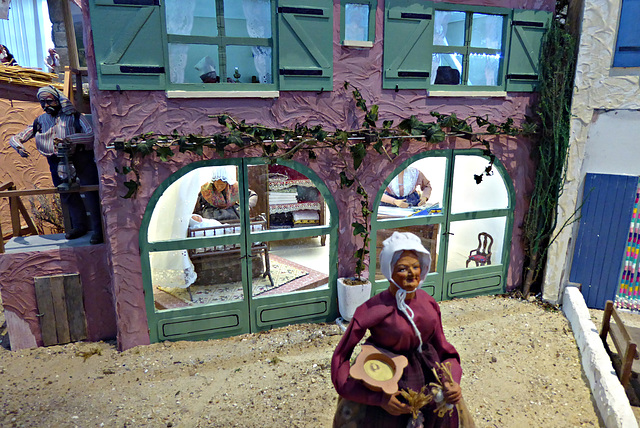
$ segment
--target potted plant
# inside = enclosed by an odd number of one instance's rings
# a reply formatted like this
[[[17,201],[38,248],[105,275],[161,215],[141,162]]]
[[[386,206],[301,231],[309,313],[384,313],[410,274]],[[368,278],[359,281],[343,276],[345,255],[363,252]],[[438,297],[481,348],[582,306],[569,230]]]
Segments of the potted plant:
[[[370,230],[369,225],[371,212],[369,208],[369,201],[367,192],[359,185],[356,192],[362,197],[361,203],[362,207],[363,223],[355,222],[352,223],[353,231],[354,236],[360,236],[363,242],[361,247],[355,253],[356,259],[355,272],[355,276],[348,278],[338,278],[337,283],[338,305],[340,314],[345,321],[349,322],[352,318],[356,308],[366,301],[371,297],[371,282],[362,276],[365,266],[364,260],[367,254],[369,254],[368,247],[370,240]]]

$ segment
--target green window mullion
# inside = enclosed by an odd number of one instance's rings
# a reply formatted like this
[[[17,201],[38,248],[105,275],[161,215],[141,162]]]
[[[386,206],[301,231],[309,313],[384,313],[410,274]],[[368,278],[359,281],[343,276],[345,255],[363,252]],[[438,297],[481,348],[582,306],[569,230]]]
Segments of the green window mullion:
[[[224,16],[224,4],[223,0],[216,0],[216,13],[217,25],[218,33],[221,38],[226,39],[226,30]],[[227,62],[226,46],[223,42],[218,45],[218,53],[220,81],[225,83],[227,80],[226,70]]]

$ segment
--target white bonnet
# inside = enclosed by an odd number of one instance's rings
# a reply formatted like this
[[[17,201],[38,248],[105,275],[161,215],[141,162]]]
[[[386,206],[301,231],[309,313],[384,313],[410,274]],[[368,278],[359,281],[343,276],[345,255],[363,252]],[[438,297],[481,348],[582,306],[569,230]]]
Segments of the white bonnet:
[[[216,180],[221,180],[231,185],[235,184],[236,182],[235,178],[231,177],[234,175],[231,170],[235,171],[235,167],[228,167],[222,166],[214,168],[214,170],[211,178],[211,182],[218,181]]]
[[[380,254],[380,269],[387,280],[392,281],[391,277],[393,272],[393,266],[403,251],[415,251],[419,258],[421,267],[420,283],[422,283],[429,272],[431,261],[431,257],[429,251],[423,246],[419,237],[414,234],[406,232],[399,232],[395,231],[392,235],[383,242],[383,248]]]

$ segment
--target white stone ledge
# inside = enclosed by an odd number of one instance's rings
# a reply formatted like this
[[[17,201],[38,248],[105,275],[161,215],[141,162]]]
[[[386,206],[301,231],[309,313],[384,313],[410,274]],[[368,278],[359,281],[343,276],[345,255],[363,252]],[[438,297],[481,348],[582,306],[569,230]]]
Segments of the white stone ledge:
[[[568,285],[564,291],[562,302],[562,309],[572,328],[574,336],[580,351],[583,370],[587,378],[600,415],[607,428],[639,428],[626,394],[615,372],[610,359],[600,338],[598,330],[592,321],[583,297],[579,289],[575,286]]]

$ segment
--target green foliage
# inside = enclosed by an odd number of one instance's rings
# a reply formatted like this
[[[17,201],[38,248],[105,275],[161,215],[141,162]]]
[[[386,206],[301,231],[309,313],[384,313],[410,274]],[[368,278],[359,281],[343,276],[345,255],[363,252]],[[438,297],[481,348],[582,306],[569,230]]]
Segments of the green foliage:
[[[116,143],[116,149],[129,155],[129,164],[115,171],[126,176],[133,173],[135,178],[124,182],[127,192],[122,198],[134,198],[141,185],[137,166],[142,159],[154,153],[159,160],[164,162],[169,160],[175,155],[175,148],[181,153],[189,152],[199,156],[205,156],[205,148],[214,149],[219,157],[229,157],[248,148],[259,147],[263,157],[274,163],[279,159],[290,159],[301,151],[307,152],[309,159],[316,159],[318,154],[330,150],[340,161],[333,166],[340,171],[340,187],[349,188],[357,183],[356,193],[360,196],[362,221],[352,222],[353,234],[361,238],[363,244],[356,252],[356,276],[359,280],[365,268],[365,261],[369,253],[371,205],[368,194],[359,180],[358,170],[372,149],[378,153],[386,155],[390,162],[400,154],[406,138],[423,141],[427,144],[441,143],[450,137],[459,137],[490,146],[482,137],[486,135],[524,135],[535,132],[535,126],[529,124],[526,129],[515,127],[513,119],[509,118],[504,124],[492,124],[487,117],[474,116],[462,119],[455,114],[430,113],[436,120],[432,122],[423,122],[414,116],[404,119],[395,128],[392,120],[383,120],[382,127],[378,127],[379,107],[375,105],[369,107],[358,89],[345,82],[344,89],[352,88],[351,93],[356,107],[364,113],[361,128],[347,131],[339,129],[327,130],[319,125],[311,127],[298,123],[292,128],[279,128],[239,121],[227,114],[210,116],[222,127],[221,131],[208,136],[189,134],[184,136],[175,131],[168,135],[149,133],[139,135],[127,141]],[[483,174],[490,175],[494,157]],[[475,178],[479,182],[483,178],[481,174]]]
[[[570,132],[571,104],[576,58],[574,38],[562,26],[558,21],[554,20],[544,39],[540,65],[541,77],[539,101],[536,111],[540,121],[541,132],[538,147],[538,166],[536,172],[535,185],[524,226],[525,252],[527,257],[523,285],[523,294],[528,295],[532,285],[536,282],[544,264],[546,254],[552,240],[551,237],[557,223],[557,208],[565,180],[565,169],[568,157]]]

